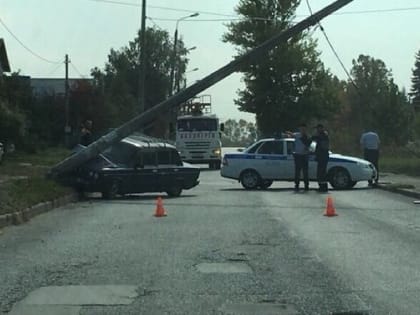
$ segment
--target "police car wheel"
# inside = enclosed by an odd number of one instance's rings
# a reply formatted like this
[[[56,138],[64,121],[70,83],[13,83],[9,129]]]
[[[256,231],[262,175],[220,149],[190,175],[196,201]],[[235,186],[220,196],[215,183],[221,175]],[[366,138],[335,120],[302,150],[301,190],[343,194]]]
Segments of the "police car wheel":
[[[269,188],[273,183],[273,181],[271,180],[263,180],[259,186],[260,188],[264,190]]]
[[[329,177],[331,186],[335,189],[342,190],[351,188],[353,182],[347,170],[343,168],[337,168],[332,170],[330,175]]]
[[[241,174],[240,181],[242,185],[245,189],[250,190],[257,189],[260,184],[261,180],[261,179],[259,175],[256,171],[250,170],[246,170]]]

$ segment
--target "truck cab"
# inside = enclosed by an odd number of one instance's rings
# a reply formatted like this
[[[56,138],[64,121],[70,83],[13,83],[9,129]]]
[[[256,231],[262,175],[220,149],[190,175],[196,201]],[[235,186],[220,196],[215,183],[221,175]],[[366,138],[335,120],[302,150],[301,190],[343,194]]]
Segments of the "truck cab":
[[[219,125],[219,120],[217,116],[211,113],[211,98],[208,94],[193,99],[181,106],[176,125],[176,146],[180,153],[183,161],[194,164],[208,164],[211,169],[220,169],[221,165],[221,151],[222,147],[221,140],[221,131],[223,131],[223,124]]]

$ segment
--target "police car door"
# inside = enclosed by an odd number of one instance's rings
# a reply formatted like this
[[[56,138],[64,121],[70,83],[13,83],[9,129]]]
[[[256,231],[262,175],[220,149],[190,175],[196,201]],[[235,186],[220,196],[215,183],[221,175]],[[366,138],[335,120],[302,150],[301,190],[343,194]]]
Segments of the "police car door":
[[[284,175],[283,179],[289,180],[294,179],[294,159],[293,155],[294,147],[294,139],[286,139],[288,140],[284,140],[284,143],[286,155],[286,160],[284,163]]]
[[[269,140],[262,144],[259,148],[257,152],[256,151],[255,162],[256,168],[260,175],[264,179],[280,179],[283,177],[284,169],[283,164],[286,158],[283,147],[283,141],[275,140]]]

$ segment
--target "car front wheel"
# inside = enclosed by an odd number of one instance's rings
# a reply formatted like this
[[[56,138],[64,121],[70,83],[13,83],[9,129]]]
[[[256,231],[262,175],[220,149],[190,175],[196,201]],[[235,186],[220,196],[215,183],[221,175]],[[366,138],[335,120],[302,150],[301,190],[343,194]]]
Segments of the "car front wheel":
[[[348,189],[352,187],[353,182],[347,170],[343,168],[339,168],[332,170],[332,171],[329,177],[330,179],[330,183],[333,188],[339,190]]]
[[[248,190],[252,190],[257,189],[260,184],[261,179],[260,178],[259,174],[255,171],[251,170],[248,170],[243,172],[240,178],[240,181],[243,187]]]

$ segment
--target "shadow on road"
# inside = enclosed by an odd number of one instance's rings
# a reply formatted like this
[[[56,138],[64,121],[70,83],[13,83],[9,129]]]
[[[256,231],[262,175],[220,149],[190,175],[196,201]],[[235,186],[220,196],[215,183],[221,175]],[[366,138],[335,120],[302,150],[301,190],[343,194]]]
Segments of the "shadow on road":
[[[247,192],[253,192],[257,191],[266,192],[291,192],[295,194],[305,193],[304,189],[300,189],[299,192],[296,192],[293,187],[289,187],[291,188],[273,188],[263,189],[247,190],[243,188],[223,188],[219,190],[228,192],[230,191]],[[345,191],[350,192],[354,191],[371,190],[375,188],[369,187],[357,187],[355,188],[350,189],[346,190],[343,190],[329,189],[330,192],[343,192]],[[310,188],[309,192],[313,192],[313,191],[317,192],[319,190],[316,188]]]
[[[83,200],[85,201],[98,202],[105,202],[114,203],[132,201],[141,201],[156,200],[159,196],[163,199],[173,200],[190,198],[195,197],[197,196],[195,195],[182,195],[178,197],[170,197],[165,194],[145,194],[143,195],[129,195],[117,197],[113,199],[103,199],[102,197],[98,196],[87,197]]]

